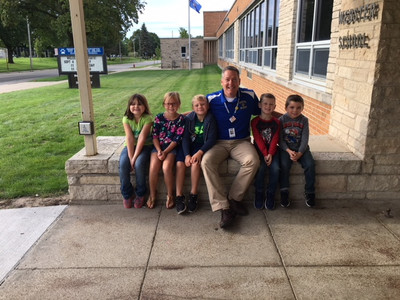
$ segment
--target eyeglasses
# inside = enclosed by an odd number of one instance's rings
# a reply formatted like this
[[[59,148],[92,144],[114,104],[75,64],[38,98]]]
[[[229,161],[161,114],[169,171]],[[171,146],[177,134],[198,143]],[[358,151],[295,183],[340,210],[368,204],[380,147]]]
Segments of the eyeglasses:
[[[174,107],[180,105],[177,103],[164,103],[164,106],[173,106]]]

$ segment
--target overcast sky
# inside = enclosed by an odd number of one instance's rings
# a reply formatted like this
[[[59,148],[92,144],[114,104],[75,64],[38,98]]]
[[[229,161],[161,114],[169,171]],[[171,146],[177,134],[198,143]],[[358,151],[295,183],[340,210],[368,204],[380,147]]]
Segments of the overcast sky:
[[[126,37],[130,37],[134,31],[141,28],[143,23],[145,23],[147,30],[157,34],[159,38],[179,37],[179,28],[182,27],[188,30],[188,0],[146,0],[147,3],[143,13],[139,15],[139,23],[133,26]],[[194,9],[190,9],[190,19],[191,35],[194,36],[203,35],[203,11],[218,11],[229,10],[233,4],[235,0],[196,0],[202,7],[199,14]]]

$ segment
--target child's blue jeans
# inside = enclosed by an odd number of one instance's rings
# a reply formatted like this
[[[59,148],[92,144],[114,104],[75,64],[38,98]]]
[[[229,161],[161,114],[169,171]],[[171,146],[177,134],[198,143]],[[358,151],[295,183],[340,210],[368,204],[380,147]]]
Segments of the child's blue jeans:
[[[268,183],[267,193],[275,194],[276,189],[279,181],[279,174],[280,170],[279,163],[279,152],[277,152],[273,157],[272,162],[270,166],[267,166],[263,156],[261,154],[260,159],[260,166],[258,171],[255,177],[255,187],[256,193],[259,192],[264,192],[265,182],[265,176],[267,169],[269,174]]]
[[[135,168],[136,188],[135,192],[137,196],[142,197],[144,196],[147,190],[146,185],[146,177],[148,173],[149,167],[150,154],[153,146],[144,146],[142,150],[135,163]],[[120,186],[121,193],[124,199],[128,199],[132,196],[134,192],[134,188],[132,184],[130,179],[131,167],[130,160],[128,156],[127,146],[122,151],[120,156],[119,167],[119,172],[121,187]]]
[[[310,151],[306,150],[302,156],[298,161],[301,165],[304,170],[305,180],[305,193],[315,193],[315,163],[312,155]],[[280,153],[280,189],[282,190],[289,189],[289,180],[290,170],[293,162],[290,158],[289,154],[285,151],[281,150]]]

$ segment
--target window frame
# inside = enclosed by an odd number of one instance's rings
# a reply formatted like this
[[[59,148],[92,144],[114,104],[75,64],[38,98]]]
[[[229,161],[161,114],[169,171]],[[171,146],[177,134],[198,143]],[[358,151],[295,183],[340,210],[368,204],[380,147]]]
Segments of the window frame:
[[[220,58],[224,58],[224,35],[220,35],[222,36],[218,39],[218,57]]]
[[[312,27],[311,34],[311,41],[303,42],[299,42],[300,36],[301,22],[303,21],[302,16],[302,7],[303,3],[308,0],[299,0],[297,8],[296,31],[294,47],[293,74],[293,80],[314,85],[321,86],[326,86],[327,73],[323,76],[313,74],[316,64],[314,63],[315,57],[315,51],[319,49],[323,49],[328,51],[328,57],[325,68],[327,69],[329,61],[329,55],[331,44],[331,39],[318,41],[316,39],[316,35],[318,31],[318,27],[320,18],[320,14],[318,14],[319,9],[320,10],[323,0],[315,0],[314,4],[313,13]],[[299,50],[303,50],[305,49],[309,50],[309,59],[308,68],[307,72],[303,72],[298,70]],[[332,1],[332,9],[333,11],[333,0]],[[331,24],[330,26],[329,25],[331,31]]]
[[[223,49],[224,57],[227,59],[234,60],[234,54],[235,50],[234,47],[235,39],[235,35],[234,26],[232,26],[227,30],[225,31],[224,36],[224,51]]]
[[[185,46],[181,46],[181,58],[187,58],[187,47]]]
[[[280,11],[279,10],[281,0],[262,0],[257,3],[244,15],[240,19],[240,32],[239,55],[239,62],[257,68],[274,72],[276,71],[276,57],[278,49],[278,35]],[[269,20],[272,21],[271,32],[271,40],[267,45]],[[273,3],[273,17],[269,19],[270,7],[270,3]],[[266,56],[267,51],[272,55]],[[265,61],[267,57],[269,57],[269,62]]]

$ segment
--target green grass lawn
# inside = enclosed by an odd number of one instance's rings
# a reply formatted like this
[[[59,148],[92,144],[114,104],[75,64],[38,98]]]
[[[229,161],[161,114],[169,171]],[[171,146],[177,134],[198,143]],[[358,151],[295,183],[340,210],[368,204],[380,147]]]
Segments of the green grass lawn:
[[[65,162],[78,151],[84,147],[84,138],[78,134],[78,121],[81,121],[81,112],[79,90],[68,88],[68,82],[53,86],[9,93],[0,94],[0,199],[7,199],[38,194],[43,197],[67,193],[68,185],[65,170]],[[147,96],[153,115],[163,111],[162,103],[164,94],[169,91],[178,91],[181,95],[182,101],[181,112],[191,110],[191,99],[196,94],[206,94],[221,89],[220,82],[220,69],[216,66],[208,66],[201,70],[146,70],[118,73],[101,76],[101,88],[92,90],[94,107],[96,136],[124,136],[122,117],[127,105],[128,99],[133,93],[141,93]]]
[[[14,64],[9,64],[5,58],[0,58],[0,72],[14,72],[27,71],[31,70],[30,59],[28,58],[14,58]],[[32,70],[54,69],[58,68],[57,58],[53,57],[54,58],[32,58]],[[129,63],[133,63],[143,61],[138,58],[128,57],[124,57],[120,60],[119,58],[114,58],[111,60],[107,60],[108,65],[114,64]]]
[[[14,62],[13,64],[7,63],[6,59],[2,58],[1,60],[0,58],[0,72],[13,72],[26,71],[31,70],[30,62],[30,58],[14,58]],[[57,58],[32,58],[32,66],[33,70],[53,69],[57,68]]]

